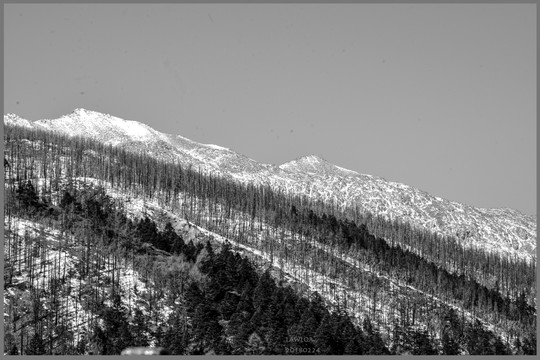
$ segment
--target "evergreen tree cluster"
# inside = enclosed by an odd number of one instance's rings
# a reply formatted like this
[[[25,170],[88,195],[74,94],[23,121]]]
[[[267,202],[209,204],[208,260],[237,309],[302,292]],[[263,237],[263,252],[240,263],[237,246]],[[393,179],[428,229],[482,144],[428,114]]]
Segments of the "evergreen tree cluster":
[[[211,246],[207,244],[207,257],[201,264],[201,268],[208,277],[208,281],[202,285],[192,281],[186,292],[187,315],[191,318],[192,327],[190,353],[199,354],[213,353],[220,354],[292,354],[296,353],[327,354],[389,354],[378,332],[374,330],[369,319],[365,319],[363,329],[353,325],[351,319],[343,312],[329,311],[322,298],[316,293],[312,294],[310,299],[298,296],[291,287],[276,284],[269,271],[259,272],[248,259],[231,251],[230,245],[224,245],[219,253],[215,254]],[[169,331],[170,335],[163,345],[173,349],[186,350],[186,346],[176,346],[174,335],[182,334],[182,329],[171,327]],[[180,317],[180,314],[174,314],[173,317]]]

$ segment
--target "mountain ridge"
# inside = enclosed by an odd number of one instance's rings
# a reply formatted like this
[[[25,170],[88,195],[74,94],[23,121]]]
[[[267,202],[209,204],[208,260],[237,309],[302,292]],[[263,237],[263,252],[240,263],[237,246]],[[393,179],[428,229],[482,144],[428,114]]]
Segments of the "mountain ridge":
[[[108,144],[125,147],[134,151],[144,151],[153,156],[168,161],[175,161],[242,182],[267,185],[297,194],[303,194],[313,198],[326,201],[330,200],[343,207],[353,207],[392,219],[399,219],[430,231],[458,237],[467,245],[480,247],[484,249],[532,259],[536,258],[536,218],[522,213],[518,210],[507,208],[478,208],[438,197],[408,185],[343,168],[330,163],[318,155],[306,155],[280,165],[260,163],[230,149],[215,144],[202,144],[179,135],[164,134],[143,123],[79,108],[57,119],[42,119],[31,122],[14,114],[5,114],[3,123],[60,132],[71,135],[89,136]]]

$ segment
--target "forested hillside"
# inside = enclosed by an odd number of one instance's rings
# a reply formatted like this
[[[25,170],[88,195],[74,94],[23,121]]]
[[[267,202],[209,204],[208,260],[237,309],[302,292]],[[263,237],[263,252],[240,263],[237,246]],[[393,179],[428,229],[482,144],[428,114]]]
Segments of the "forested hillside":
[[[536,263],[521,259],[504,257],[478,249],[464,248],[458,239],[434,235],[397,221],[391,222],[355,208],[342,209],[333,204],[293,195],[264,186],[255,186],[203,173],[175,162],[167,162],[90,139],[8,125],[5,129],[5,235],[4,300],[5,352],[12,354],[118,354],[125,346],[164,346],[175,354],[299,354],[536,354]]]
[[[176,135],[162,133],[141,122],[127,120],[107,114],[83,109],[76,109],[71,113],[56,119],[45,119],[31,122],[11,113],[4,116],[5,124],[56,132],[70,136],[92,137],[106,145],[111,145],[135,152],[142,152],[159,160],[179,163],[186,168],[190,166],[206,174],[232,179],[247,185],[266,186],[290,194],[306,196],[312,201],[321,201],[334,204],[332,211],[347,211],[351,209],[362,214],[373,213],[382,220],[406,224],[417,232],[426,232],[452,238],[469,251],[483,250],[492,253],[536,262],[536,219],[511,209],[487,209],[477,208],[438,197],[416,188],[401,183],[389,181],[382,178],[345,169],[330,163],[318,156],[308,155],[280,165],[260,163],[230,149],[211,144],[204,144]],[[415,252],[422,251],[416,248],[417,242],[410,243],[398,236],[403,233],[393,233],[391,238],[386,239],[377,227],[369,229],[376,236],[394,242],[399,242]],[[365,155],[358,155],[358,162]]]

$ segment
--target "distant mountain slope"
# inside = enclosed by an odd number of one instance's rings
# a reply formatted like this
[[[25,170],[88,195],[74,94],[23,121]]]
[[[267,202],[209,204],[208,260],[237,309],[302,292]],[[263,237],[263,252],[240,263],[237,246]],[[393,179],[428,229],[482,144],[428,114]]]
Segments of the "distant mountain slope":
[[[279,165],[263,164],[221,146],[199,143],[177,135],[163,134],[142,123],[126,120],[106,114],[77,108],[73,113],[57,118],[31,122],[11,113],[4,116],[4,123],[56,131],[71,135],[90,136],[107,144],[118,145],[137,152],[141,151],[167,161],[174,161],[246,183],[263,184],[298,194],[304,194],[315,199],[331,200],[342,206],[358,206],[363,210],[393,219],[397,218],[430,231],[460,237],[465,245],[474,246],[506,255],[532,259],[536,259],[536,219],[511,209],[481,209],[437,197],[410,186],[369,175],[362,174],[336,166],[317,156],[310,155]]]

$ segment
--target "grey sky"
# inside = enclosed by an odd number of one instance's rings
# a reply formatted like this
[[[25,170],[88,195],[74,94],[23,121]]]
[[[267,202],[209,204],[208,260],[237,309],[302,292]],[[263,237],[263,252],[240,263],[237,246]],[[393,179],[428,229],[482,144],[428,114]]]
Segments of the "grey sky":
[[[536,214],[536,4],[505,4],[455,5],[282,4],[72,5],[7,4],[4,9],[4,112],[12,112],[29,119],[55,118],[81,107],[143,122],[162,132],[182,135],[196,141],[227,146],[260,162],[279,164],[304,155],[316,154],[339,166],[407,184],[448,199],[480,207],[512,207],[528,214]]]

